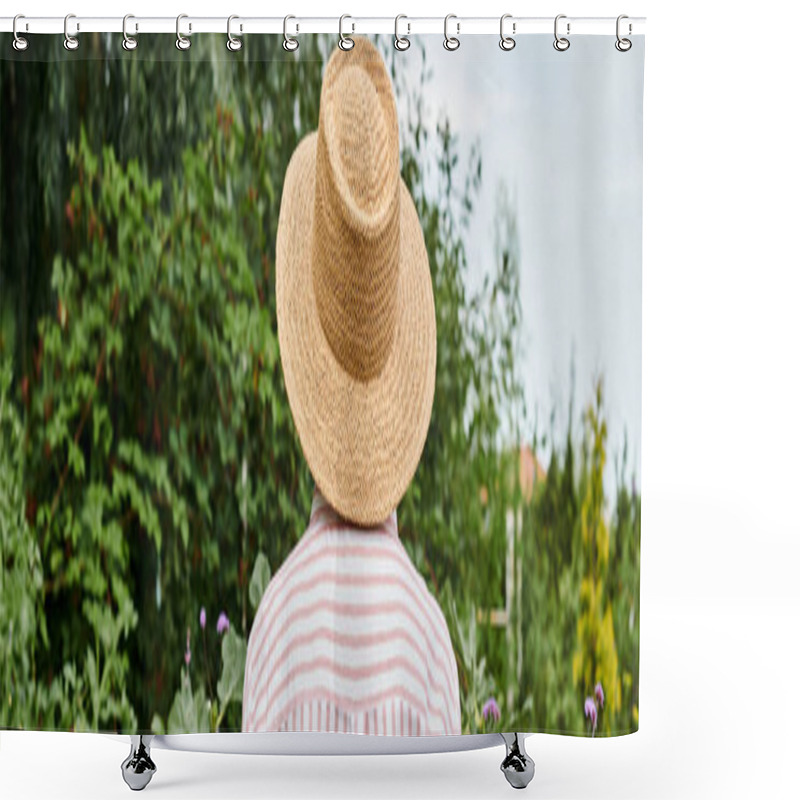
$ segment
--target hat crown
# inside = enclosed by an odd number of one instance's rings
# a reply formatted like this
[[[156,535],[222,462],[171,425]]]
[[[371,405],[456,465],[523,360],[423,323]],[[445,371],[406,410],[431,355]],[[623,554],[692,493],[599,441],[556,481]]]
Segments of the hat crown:
[[[325,336],[338,362],[356,380],[367,381],[379,375],[389,356],[397,327],[400,216],[399,211],[400,186],[398,124],[391,84],[379,53],[365,40],[356,40],[356,47],[347,52],[337,52],[328,63],[322,88],[317,146],[312,253],[312,272],[314,299]]]

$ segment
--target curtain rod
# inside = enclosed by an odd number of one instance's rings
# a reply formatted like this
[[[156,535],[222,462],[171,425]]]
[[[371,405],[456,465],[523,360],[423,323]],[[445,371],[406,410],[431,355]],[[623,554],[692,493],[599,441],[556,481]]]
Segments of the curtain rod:
[[[289,34],[318,33],[338,34],[341,30],[345,34],[394,34],[396,23],[401,35],[428,34],[444,34],[444,17],[401,17],[398,21],[393,17],[358,17],[346,15],[341,23],[339,17],[290,17],[287,29]],[[571,34],[615,35],[617,19],[613,17],[572,17],[560,15],[559,30]],[[69,14],[68,27],[70,36],[100,32],[123,33],[123,17],[88,17]],[[500,17],[463,17],[451,16],[448,29],[451,35],[500,34]],[[284,34],[285,17],[236,17],[233,29],[236,34]],[[507,35],[554,33],[554,17],[515,17],[507,15],[504,24]],[[127,34],[176,33],[177,17],[138,17],[130,14],[126,26]],[[20,16],[17,21],[17,34],[65,34],[65,17],[50,17]],[[227,33],[229,17],[200,17],[181,14],[180,31],[185,37],[195,33]],[[644,34],[646,18],[629,17],[624,20],[624,35]],[[0,17],[0,32],[13,32],[14,17]]]

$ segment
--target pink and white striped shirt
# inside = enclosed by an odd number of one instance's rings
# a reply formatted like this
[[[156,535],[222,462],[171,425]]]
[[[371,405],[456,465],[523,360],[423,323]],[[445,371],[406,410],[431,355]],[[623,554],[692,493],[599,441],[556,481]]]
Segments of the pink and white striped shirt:
[[[320,731],[394,735],[460,734],[461,730],[459,688],[454,654],[444,615],[399,540],[396,511],[379,527],[367,530],[355,527],[339,516],[316,489],[307,531],[270,582],[260,602],[248,642],[243,701],[243,731]]]

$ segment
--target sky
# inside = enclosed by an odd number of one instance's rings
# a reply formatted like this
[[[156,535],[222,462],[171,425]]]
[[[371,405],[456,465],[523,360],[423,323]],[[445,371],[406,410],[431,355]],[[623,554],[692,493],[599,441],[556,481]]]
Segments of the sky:
[[[574,36],[570,49],[562,54],[552,47],[552,36],[521,36],[513,52],[500,51],[497,37],[464,37],[458,52],[446,52],[438,36],[413,37],[411,49],[397,56],[397,67],[412,76],[420,74],[422,40],[433,76],[424,89],[429,129],[446,114],[466,156],[470,143],[479,141],[483,173],[482,186],[465,241],[469,266],[468,286],[477,286],[494,261],[494,225],[498,188],[504,182],[516,211],[520,254],[520,288],[523,317],[520,355],[529,420],[538,413],[540,428],[547,427],[554,408],[556,441],[564,441],[573,363],[576,412],[592,399],[595,379],[602,374],[609,431],[607,485],[614,485],[614,459],[621,456],[626,433],[628,442],[628,476],[634,471],[640,487],[642,340],[642,100],[644,53],[643,36],[627,54],[616,51],[613,36]]]

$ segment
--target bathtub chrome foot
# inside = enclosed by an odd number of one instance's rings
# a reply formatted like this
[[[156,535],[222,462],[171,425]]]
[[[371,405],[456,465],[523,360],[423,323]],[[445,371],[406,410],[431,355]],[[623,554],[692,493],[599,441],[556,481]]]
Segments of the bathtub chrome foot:
[[[123,779],[132,790],[137,791],[144,789],[149,783],[157,768],[150,755],[150,745],[153,735],[131,735],[131,749],[129,755],[123,762],[121,766]]]
[[[525,789],[534,776],[535,768],[533,760],[527,755],[524,745],[524,738],[521,734],[513,733],[502,733],[506,748],[506,756],[501,765],[501,770],[511,786],[517,789]]]

